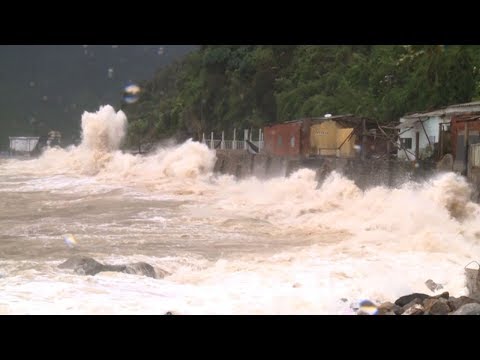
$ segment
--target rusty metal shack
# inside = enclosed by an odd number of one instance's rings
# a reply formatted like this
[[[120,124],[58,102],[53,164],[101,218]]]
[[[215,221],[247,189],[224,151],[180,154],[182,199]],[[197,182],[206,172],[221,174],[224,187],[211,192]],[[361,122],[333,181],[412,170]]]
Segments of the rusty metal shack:
[[[364,158],[370,158],[374,156],[383,156],[389,152],[389,141],[377,134],[378,126],[376,121],[348,114],[346,115],[328,116],[316,118],[305,118],[264,127],[264,151],[270,155],[295,159],[305,158],[326,157],[354,158],[360,155]]]
[[[474,113],[462,114],[453,116],[451,122],[451,131],[452,153],[454,159],[453,170],[456,171],[467,174],[480,166],[480,156],[477,156],[478,150],[480,146],[480,113]]]

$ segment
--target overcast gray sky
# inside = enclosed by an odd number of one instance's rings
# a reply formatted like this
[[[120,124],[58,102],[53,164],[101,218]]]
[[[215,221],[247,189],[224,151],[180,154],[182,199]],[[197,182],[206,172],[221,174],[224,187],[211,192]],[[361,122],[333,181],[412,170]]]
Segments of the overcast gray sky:
[[[86,110],[93,111],[101,104],[110,104],[118,108],[122,95],[122,90],[130,81],[135,83],[152,77],[156,70],[196,48],[195,45],[19,45],[0,45],[0,133],[0,144],[10,135],[22,135],[22,128],[33,119],[44,122],[48,126],[69,132],[70,128],[79,126],[81,113]]]

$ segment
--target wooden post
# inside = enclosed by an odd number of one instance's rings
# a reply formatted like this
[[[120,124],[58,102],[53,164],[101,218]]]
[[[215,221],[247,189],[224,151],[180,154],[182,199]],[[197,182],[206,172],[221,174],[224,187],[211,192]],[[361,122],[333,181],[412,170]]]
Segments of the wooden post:
[[[225,144],[224,135],[224,131],[222,131],[222,136],[221,145],[221,149],[225,149]]]
[[[440,123],[439,126],[439,143],[438,160],[442,160],[441,159],[443,155],[443,124]]]
[[[464,142],[465,144],[465,174],[468,176],[469,155],[469,133],[468,122],[465,121],[465,130],[464,134],[465,138]]]
[[[419,154],[420,156],[419,149],[419,145],[420,134],[418,130],[416,130],[415,137],[416,142],[415,147],[415,160],[418,161],[419,159]]]
[[[367,135],[366,120],[364,119],[362,119],[362,144],[361,159],[364,160],[366,159],[367,141]]]
[[[211,137],[210,148],[213,149],[214,149],[214,134],[215,133],[211,132]]]
[[[247,145],[248,135],[248,131],[250,130],[246,129],[244,131],[244,150],[247,150]]]
[[[206,134],[202,133],[202,143],[206,144],[205,135]]]
[[[236,150],[236,128],[234,128],[233,133],[233,138],[232,149],[235,150]]]

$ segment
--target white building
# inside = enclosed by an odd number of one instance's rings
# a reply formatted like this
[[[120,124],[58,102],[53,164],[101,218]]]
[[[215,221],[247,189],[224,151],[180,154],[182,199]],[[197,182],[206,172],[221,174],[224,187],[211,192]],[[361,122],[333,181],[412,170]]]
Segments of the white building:
[[[417,150],[420,159],[428,158],[438,146],[441,135],[441,130],[446,131],[451,121],[452,116],[459,114],[466,113],[480,112],[480,101],[454,105],[434,111],[407,115],[400,118],[400,124],[396,127],[399,131],[399,143],[402,147],[398,150],[397,155],[398,159],[412,160],[416,160],[416,154]],[[418,150],[417,147],[417,140],[418,142]]]
[[[26,154],[30,154],[35,148],[36,147],[39,140],[39,137],[9,137],[10,143],[10,151],[13,155],[13,153]]]

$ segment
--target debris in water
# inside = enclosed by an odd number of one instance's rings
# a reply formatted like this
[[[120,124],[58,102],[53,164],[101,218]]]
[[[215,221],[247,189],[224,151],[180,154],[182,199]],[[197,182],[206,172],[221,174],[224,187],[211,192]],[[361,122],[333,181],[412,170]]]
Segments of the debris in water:
[[[425,285],[433,292],[434,292],[438,290],[443,289],[443,286],[440,284],[435,283],[433,280],[429,279],[425,282]]]

